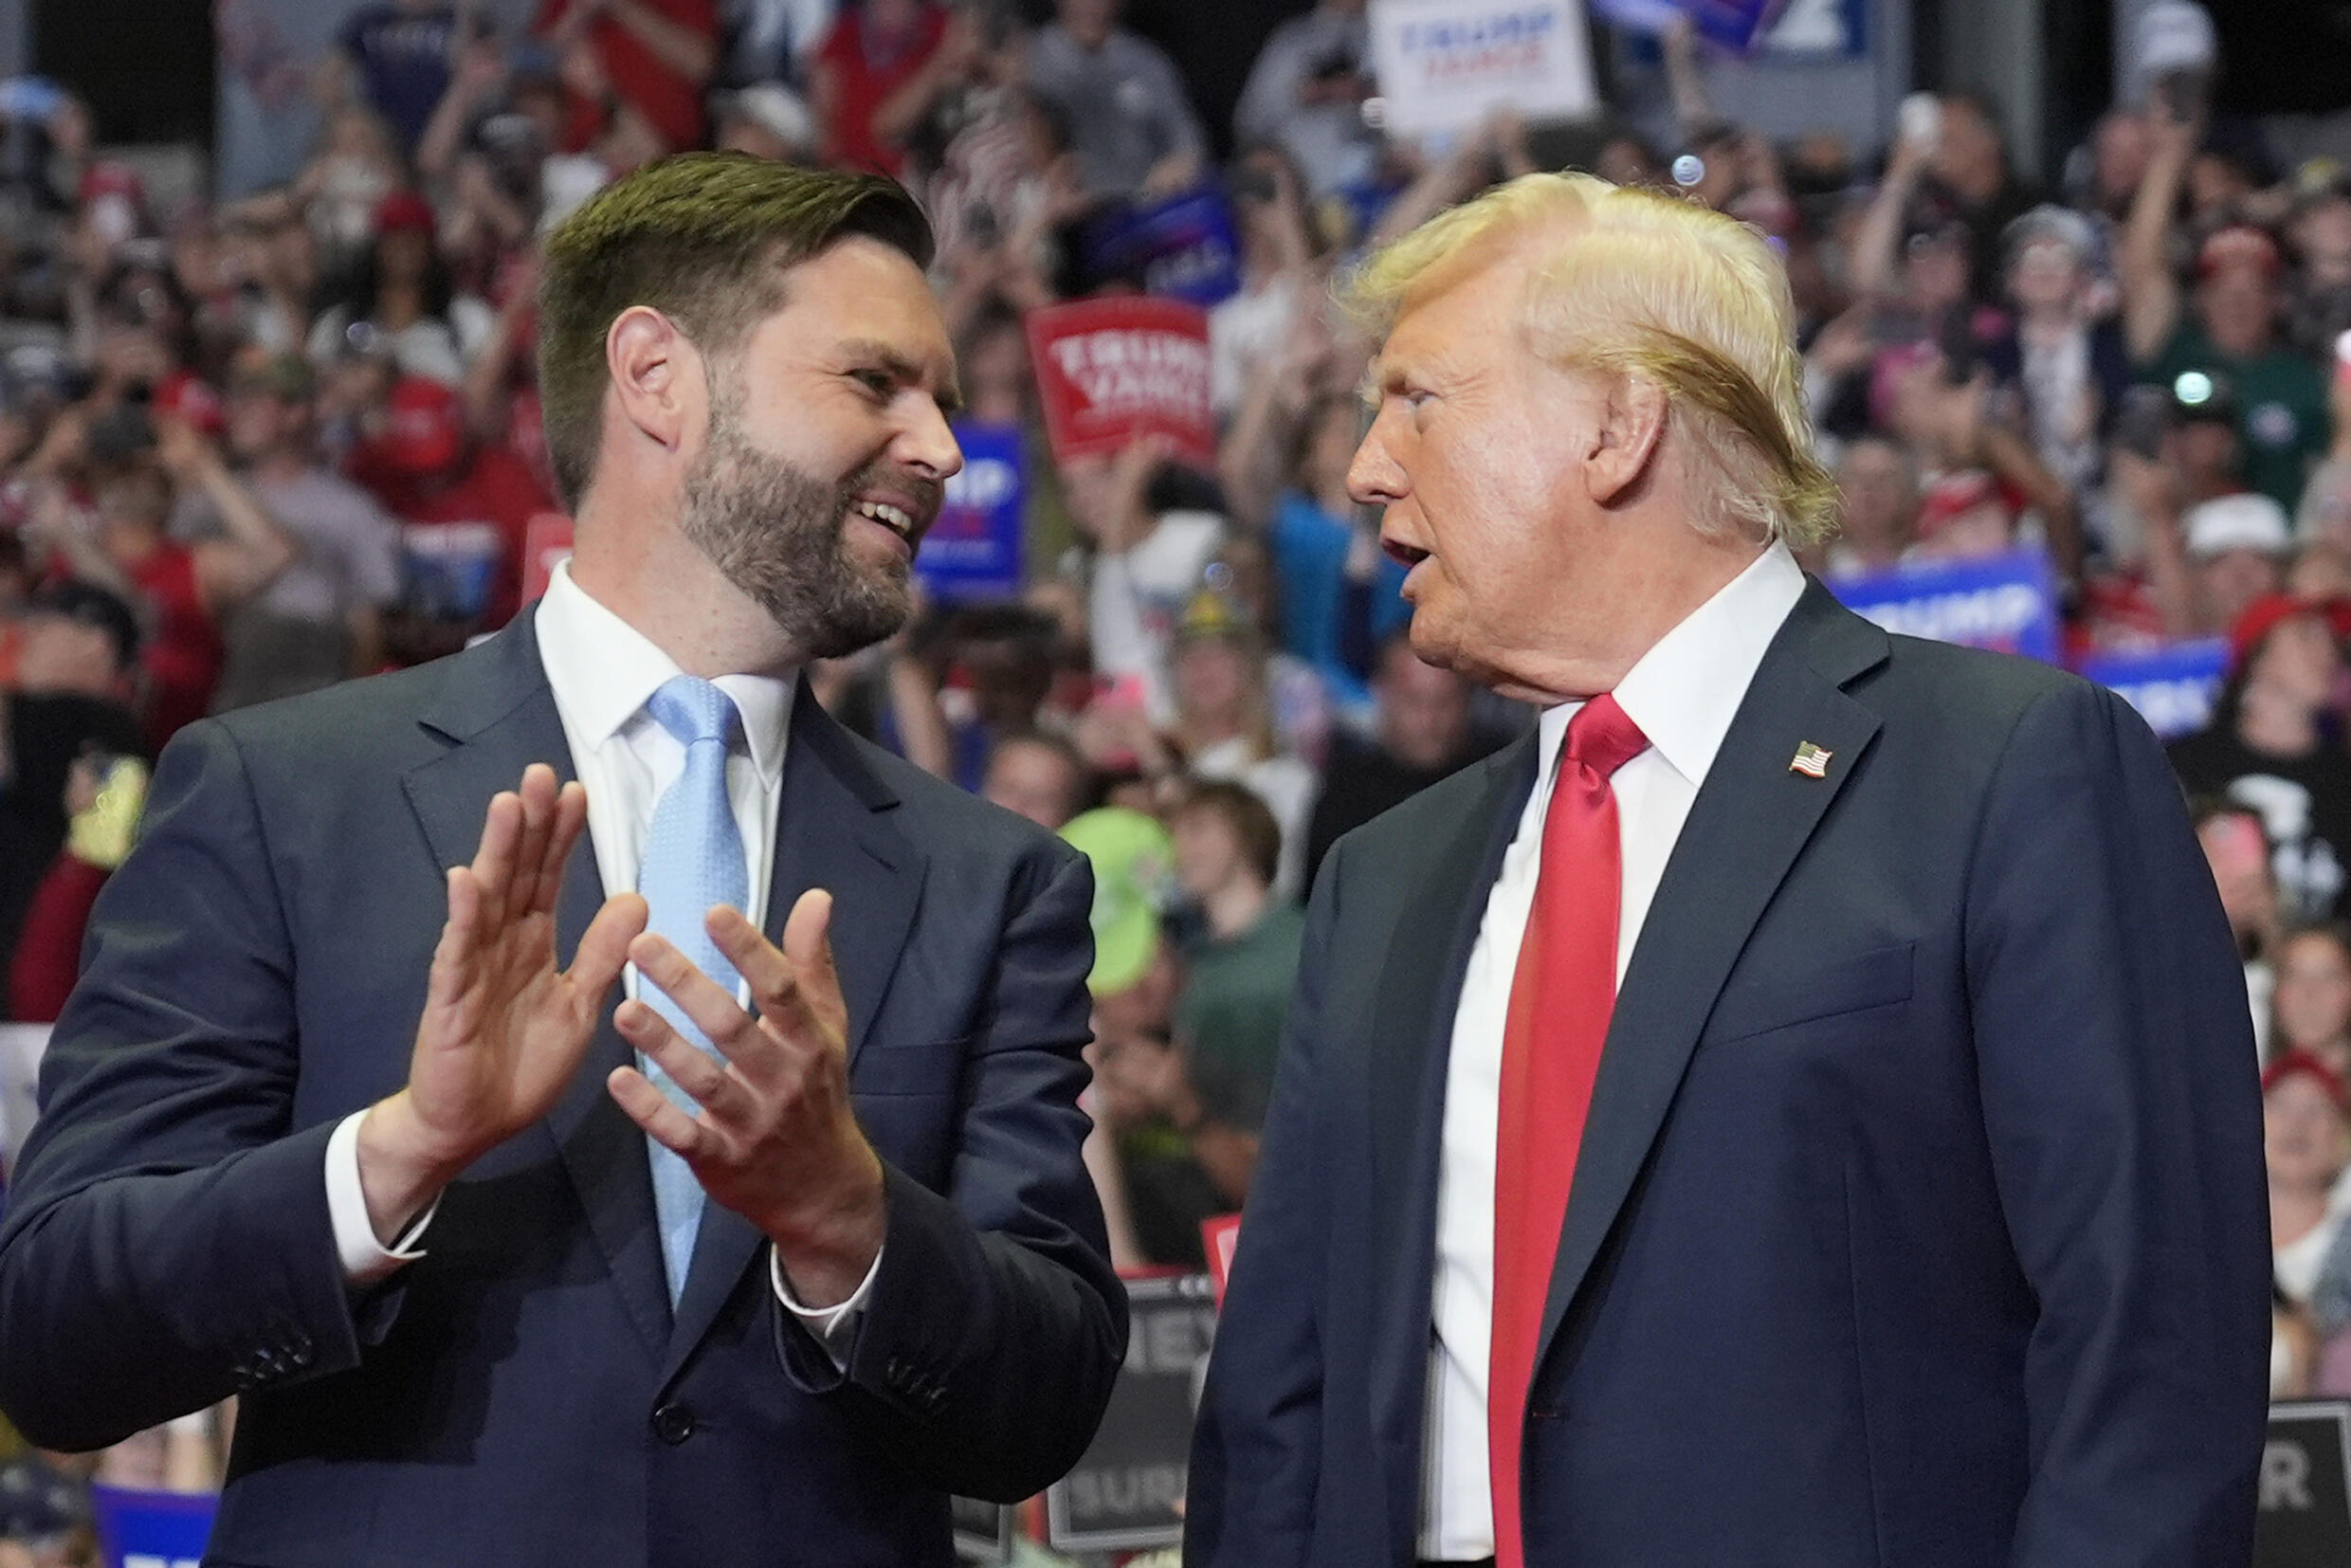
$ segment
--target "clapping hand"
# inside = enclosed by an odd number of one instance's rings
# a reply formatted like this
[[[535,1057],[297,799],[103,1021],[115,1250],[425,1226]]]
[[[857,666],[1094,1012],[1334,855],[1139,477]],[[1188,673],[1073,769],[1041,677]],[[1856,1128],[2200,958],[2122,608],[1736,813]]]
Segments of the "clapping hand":
[[[564,866],[586,823],[586,794],[578,782],[558,786],[552,768],[535,763],[523,773],[519,789],[492,798],[475,861],[447,871],[447,918],[433,959],[406,1087],[372,1108],[358,1134],[361,1184],[377,1237],[388,1242],[467,1164],[551,1111],[583,1060],[605,1001],[647,918],[645,902],[633,892],[611,897],[584,932],[569,971],[556,966],[555,914]]]
[[[607,1083],[615,1101],[651,1137],[685,1160],[712,1200],[741,1214],[774,1241],[795,1295],[810,1306],[834,1305],[851,1296],[880,1249],[884,1225],[882,1164],[856,1122],[849,1096],[846,1010],[829,940],[832,896],[813,889],[794,903],[779,950],[738,910],[712,909],[705,925],[711,939],[749,986],[754,1012],[692,964],[673,943],[651,934],[637,937],[628,952],[643,975],[671,998],[720,1054],[716,1060],[683,1036],[656,1010],[640,999],[624,1004],[615,1018],[623,1036],[670,1076],[700,1110],[682,1110],[634,1067],[614,1068]]]

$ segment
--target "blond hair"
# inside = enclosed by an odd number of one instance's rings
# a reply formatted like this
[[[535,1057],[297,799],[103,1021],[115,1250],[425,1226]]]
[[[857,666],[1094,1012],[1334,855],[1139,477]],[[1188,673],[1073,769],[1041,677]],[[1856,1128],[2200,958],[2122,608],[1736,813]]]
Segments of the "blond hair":
[[[1383,337],[1415,293],[1491,259],[1497,246],[1540,245],[1521,302],[1527,344],[1557,367],[1645,378],[1665,393],[1668,425],[1685,457],[1694,526],[1710,533],[1739,530],[1802,547],[1834,531],[1835,482],[1815,454],[1793,330],[1793,309],[1784,269],[1758,231],[1731,218],[1672,194],[1576,173],[1530,173],[1446,210],[1373,255],[1342,286],[1342,304],[1370,330]]]

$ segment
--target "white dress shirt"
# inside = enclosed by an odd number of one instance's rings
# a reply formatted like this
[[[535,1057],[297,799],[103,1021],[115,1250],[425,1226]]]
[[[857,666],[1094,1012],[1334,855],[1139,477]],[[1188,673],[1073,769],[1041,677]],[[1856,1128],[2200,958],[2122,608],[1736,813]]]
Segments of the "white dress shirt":
[[[1451,1036],[1442,1126],[1420,1555],[1438,1561],[1484,1559],[1495,1551],[1488,1467],[1487,1405],[1494,1234],[1493,1202],[1501,1068],[1508,1000],[1535,891],[1545,818],[1568,722],[1581,703],[1562,703],[1540,716],[1538,777],[1491,890],[1467,967]],[[1803,574],[1785,548],[1776,545],[1649,649],[1613,690],[1616,701],[1651,744],[1613,776],[1620,831],[1622,880],[1616,973],[1620,985],[1674,844],[1766,649],[1805,589]]]
[[[657,800],[683,771],[686,747],[648,714],[646,703],[665,683],[683,672],[666,653],[572,581],[568,561],[556,567],[535,621],[539,651],[577,777],[588,790],[588,835],[607,894],[635,887]],[[746,853],[748,919],[765,924],[785,750],[796,680],[728,674],[715,679],[740,712],[745,745],[727,759],[727,788]],[[346,1119],[330,1140],[327,1156],[328,1193],[339,1254],[352,1283],[370,1284],[418,1256],[431,1209],[388,1249],[377,1244],[357,1180],[356,1132],[364,1111]],[[776,1293],[837,1354],[868,1296],[879,1259],[855,1293],[837,1306],[811,1310],[793,1300],[777,1262],[770,1264]],[[627,995],[638,996],[643,982],[631,964],[622,979]],[[742,984],[738,1000],[749,1006],[748,985]]]

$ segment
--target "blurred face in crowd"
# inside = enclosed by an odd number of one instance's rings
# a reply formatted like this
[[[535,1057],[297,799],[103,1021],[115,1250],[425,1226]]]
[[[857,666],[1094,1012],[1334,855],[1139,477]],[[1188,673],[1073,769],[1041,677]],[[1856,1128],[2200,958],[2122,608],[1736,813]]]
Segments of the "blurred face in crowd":
[[[2307,283],[2316,287],[2336,288],[2351,285],[2351,195],[2334,194],[2310,206],[2294,221],[2291,237]]]
[[[1947,187],[1961,194],[1979,198],[1997,189],[2001,175],[2002,149],[1998,132],[1977,104],[1967,99],[1946,96],[1941,100],[1941,111],[1938,139],[1930,166],[1935,176]]]
[[[2314,539],[2297,552],[2286,574],[2285,591],[2298,599],[2314,601],[2334,598],[2351,598],[2351,556],[2330,540]]]
[[[1941,559],[1977,559],[2000,554],[2013,544],[2012,520],[2004,502],[1996,496],[1983,500],[1950,518],[1915,546],[1919,556]]]
[[[1256,661],[1233,639],[1222,636],[1197,636],[1180,640],[1172,652],[1170,671],[1176,706],[1187,727],[1219,739],[1245,727],[1251,709],[1254,683],[1260,672]]]
[[[308,425],[307,404],[286,400],[263,388],[232,386],[226,400],[227,444],[233,458],[249,464],[301,439]]]
[[[2152,136],[2145,118],[2134,110],[2117,109],[2100,120],[2093,144],[2093,181],[2095,205],[2101,210],[2120,216],[2125,210],[2144,177],[2152,153]]]
[[[118,698],[127,671],[118,663],[116,643],[104,629],[49,610],[35,610],[22,617],[15,683],[20,690],[37,693],[71,693],[99,698]]]
[[[764,609],[808,658],[838,657],[892,634],[907,617],[912,557],[939,511],[945,480],[962,465],[941,402],[955,398],[952,350],[923,274],[907,256],[879,241],[847,238],[792,270],[784,307],[757,324],[736,354],[705,365],[712,395],[706,437],[685,474],[681,529],[739,590]]]
[[[1195,900],[1209,899],[1231,884],[1247,868],[1246,853],[1238,833],[1221,811],[1207,805],[1192,805],[1179,810],[1171,828],[1176,881],[1187,895]]]
[[[1361,410],[1355,400],[1341,395],[1321,399],[1312,410],[1312,421],[1302,455],[1298,482],[1301,489],[1310,496],[1324,498],[1343,494],[1347,472],[1361,433]]]
[[[1620,137],[1612,139],[1603,146],[1595,159],[1594,173],[1618,185],[1664,185],[1669,180],[1668,172],[1637,137]]]
[[[2277,958],[2273,997],[2276,1031],[2286,1045],[2320,1055],[2338,1074],[2351,1065],[2351,954],[2331,931],[2318,930],[2299,933],[2286,943]]]
[[[2222,551],[2195,564],[2195,580],[2206,625],[2217,630],[2227,629],[2258,597],[2280,591],[2282,580],[2281,565],[2274,557],[2256,550],[2241,548]]]
[[[2233,422],[2210,418],[2185,419],[2164,433],[2163,459],[2182,476],[2192,496],[2208,496],[2232,487],[2239,454],[2239,437]]]
[[[2248,811],[2224,811],[2206,817],[2196,830],[2233,933],[2248,957],[2274,925],[2278,917],[2277,891],[2266,837],[2257,819]]]
[[[1084,776],[1069,755],[1060,747],[1033,739],[1016,738],[998,744],[990,758],[981,792],[983,798],[1056,832],[1075,815],[1084,786]]]
[[[1647,572],[1641,558],[1663,545],[1633,526],[1617,526],[1586,475],[1608,418],[1609,385],[1598,377],[1551,366],[1527,345],[1517,313],[1504,305],[1526,286],[1531,247],[1521,246],[1458,274],[1440,275],[1408,297],[1372,370],[1377,410],[1349,472],[1350,494],[1359,502],[1383,506],[1382,545],[1409,570],[1402,594],[1412,605],[1412,642],[1423,658],[1504,689],[1518,689],[1515,669],[1542,655],[1581,661],[1611,659],[1647,608],[1633,592]]]
[[[2342,656],[2326,621],[2317,614],[2296,614],[2279,623],[2269,632],[2256,652],[2249,682],[2278,698],[2313,710],[2325,707],[2332,702],[2342,671]]]
[[[2198,283],[2195,297],[2199,322],[2214,344],[2225,354],[2247,358],[2266,351],[2270,343],[2278,307],[2276,285],[2266,268],[2247,265],[2221,267]]]
[[[980,423],[1017,424],[1025,418],[1031,382],[1025,335],[1017,321],[1008,320],[979,335],[960,357],[970,419]]]
[[[2238,210],[2256,190],[2252,178],[2236,160],[2209,152],[2200,154],[2190,162],[2185,180],[2186,194],[2193,217],[2199,223],[2214,221]]]
[[[1860,439],[1848,446],[1838,467],[1844,537],[1865,558],[1890,561],[1908,546],[1919,502],[1914,468],[1894,442],[1877,439]]]
[[[2045,241],[2027,245],[2017,256],[2009,275],[2009,290],[2018,307],[2029,315],[2072,314],[2081,302],[2088,276],[2069,246],[2056,242]]]
[[[1384,652],[1376,691],[1381,745],[1397,760],[1416,769],[1433,770],[1456,760],[1468,742],[1470,725],[1469,688],[1463,677],[1422,662],[1404,643],[1394,643]]]
[[[2324,1190],[2336,1180],[2351,1153],[2343,1114],[2324,1085],[2307,1072],[2292,1072],[2282,1077],[2264,1096],[2265,1155],[2272,1186],[2298,1191]]]
[[[102,482],[97,489],[96,501],[101,541],[111,553],[134,561],[162,534],[172,502],[172,485],[160,471],[143,465]]]

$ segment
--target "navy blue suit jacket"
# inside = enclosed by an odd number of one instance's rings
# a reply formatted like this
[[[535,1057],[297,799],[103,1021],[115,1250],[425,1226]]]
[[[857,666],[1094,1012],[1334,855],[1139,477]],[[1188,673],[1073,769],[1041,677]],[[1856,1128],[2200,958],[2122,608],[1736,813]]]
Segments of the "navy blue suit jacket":
[[[1528,1562],[1540,1568],[2223,1567],[2248,1559],[2266,1401],[2269,1257],[2256,1069],[2242,976],[2213,885],[2158,743],[2117,697],[2036,665],[1894,637],[1841,609],[1814,583],[1770,647],[1682,831],[1631,960],[1606,1044],[1552,1280],[1523,1440]],[[1316,887],[1304,964],[1205,1396],[1192,1471],[1187,1562],[1202,1568],[1375,1568],[1411,1561],[1421,1507],[1438,1142],[1449,1035],[1470,944],[1536,771],[1529,738],[1343,838]],[[1803,741],[1832,752],[1825,779],[1790,771]]]
[[[772,936],[802,889],[834,891],[833,940],[849,1015],[854,1108],[886,1166],[888,1226],[880,1272],[844,1374],[773,1297],[762,1237],[736,1214],[711,1205],[676,1313],[667,1301],[642,1137],[602,1084],[629,1054],[609,1019],[558,1108],[483,1158],[445,1194],[419,1261],[356,1299],[342,1282],[320,1173],[333,1123],[402,1085],[445,903],[443,867],[471,859],[488,799],[538,760],[570,776],[569,754],[528,617],[484,646],[429,666],[192,725],[161,758],[143,839],[97,905],[83,980],[58,1024],[0,1247],[0,1406],[38,1443],[82,1449],[242,1391],[241,1417],[210,1561],[327,1568],[559,1564],[949,1563],[948,1493],[1016,1500],[1061,1474],[1088,1442],[1122,1355],[1125,1307],[1081,1158],[1090,872],[1074,850],[847,735],[801,690],[788,740],[768,921]],[[557,925],[564,962],[604,895],[585,834],[569,864]]]

